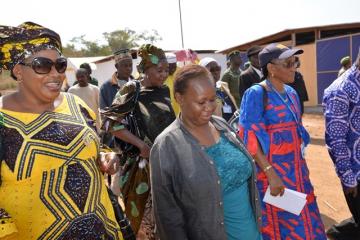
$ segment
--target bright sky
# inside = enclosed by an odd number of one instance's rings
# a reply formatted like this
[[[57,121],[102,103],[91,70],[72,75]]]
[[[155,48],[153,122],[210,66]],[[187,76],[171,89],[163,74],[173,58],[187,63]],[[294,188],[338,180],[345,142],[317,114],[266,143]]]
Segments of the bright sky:
[[[220,50],[265,36],[285,29],[303,27],[343,23],[360,22],[360,0],[246,0],[181,0],[185,48],[190,48],[195,50],[208,49]],[[179,0],[104,0],[100,1],[92,0],[83,1],[79,0],[62,0],[58,1],[42,0],[14,0],[1,2],[0,25],[10,25],[15,26],[25,21],[32,21],[56,31],[61,35],[64,44],[68,42],[71,38],[85,34],[87,40],[102,40],[102,32],[109,32],[119,29],[129,28],[138,32],[156,29],[164,40],[155,44],[164,49],[181,49],[181,41],[179,11]]]

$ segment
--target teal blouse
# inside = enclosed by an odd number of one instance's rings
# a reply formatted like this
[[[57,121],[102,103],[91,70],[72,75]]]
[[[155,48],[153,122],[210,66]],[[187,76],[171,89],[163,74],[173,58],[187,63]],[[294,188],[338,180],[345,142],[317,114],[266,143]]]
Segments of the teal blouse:
[[[252,170],[250,161],[245,154],[222,135],[221,136],[218,143],[206,148],[206,153],[214,160],[219,178],[220,176],[223,197],[224,215],[224,220],[226,232],[228,240],[246,240],[250,239],[255,240],[260,240],[262,239],[257,227],[250,202],[249,191],[247,181],[251,176]]]

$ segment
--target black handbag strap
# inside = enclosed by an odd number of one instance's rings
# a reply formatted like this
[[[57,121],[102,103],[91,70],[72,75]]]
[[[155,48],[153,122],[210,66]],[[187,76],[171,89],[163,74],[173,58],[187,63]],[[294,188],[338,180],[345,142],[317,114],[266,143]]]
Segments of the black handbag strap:
[[[263,90],[263,115],[265,114],[265,110],[267,105],[268,98],[267,93],[267,87],[265,81],[262,82],[254,84],[255,85],[259,85]],[[236,111],[235,111],[233,115],[229,120],[228,122],[231,127],[232,127],[236,130],[235,126],[239,120],[240,110],[240,109]]]
[[[113,207],[116,220],[118,223],[124,240],[136,240],[135,234],[134,233],[132,229],[129,221],[123,211],[119,203],[118,202],[118,197],[108,188],[107,187],[108,194]]]
[[[267,86],[265,81],[259,83],[256,85],[260,85],[258,86],[262,87],[263,91],[263,115],[265,114],[265,110],[267,105],[268,99],[267,90]]]
[[[2,185],[1,170],[2,163],[3,159],[3,139],[1,135],[0,136],[0,186]],[[0,111],[0,128],[3,128],[3,121],[4,121],[2,113]]]

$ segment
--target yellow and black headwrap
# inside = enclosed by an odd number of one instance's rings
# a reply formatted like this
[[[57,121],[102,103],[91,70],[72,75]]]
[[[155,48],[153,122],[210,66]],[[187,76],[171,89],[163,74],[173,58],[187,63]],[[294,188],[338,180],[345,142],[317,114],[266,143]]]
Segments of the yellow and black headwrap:
[[[40,25],[30,22],[26,22],[16,27],[6,26],[0,25],[0,68],[6,69],[11,71],[16,64],[23,61],[26,58],[41,50],[48,49],[54,49],[61,53],[61,40],[59,35],[55,32]]]
[[[138,51],[138,56],[142,57],[141,58],[141,62],[137,65],[138,70],[140,73],[144,73],[146,69],[154,65],[156,65],[163,61],[167,62],[165,54],[163,50],[151,44],[145,44],[140,47]]]

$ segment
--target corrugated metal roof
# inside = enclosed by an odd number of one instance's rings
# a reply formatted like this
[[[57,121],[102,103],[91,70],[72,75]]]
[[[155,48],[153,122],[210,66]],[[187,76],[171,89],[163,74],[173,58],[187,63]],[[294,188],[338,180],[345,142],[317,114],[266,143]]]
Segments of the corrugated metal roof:
[[[92,69],[95,70],[96,68],[96,62],[106,58],[109,56],[100,56],[98,57],[88,57],[72,58],[68,58],[68,62],[69,61],[77,68],[79,68],[82,63],[89,63]]]
[[[257,39],[252,41],[248,42],[235,46],[225,49],[217,51],[217,53],[221,53],[225,54],[229,53],[234,50],[245,51],[250,47],[253,45],[262,45],[267,44],[271,42],[273,42],[281,38],[285,37],[294,33],[298,33],[315,31],[336,30],[355,28],[360,28],[360,22],[356,22],[354,23],[350,23],[338,24],[328,25],[316,26],[300,28],[288,29]]]

